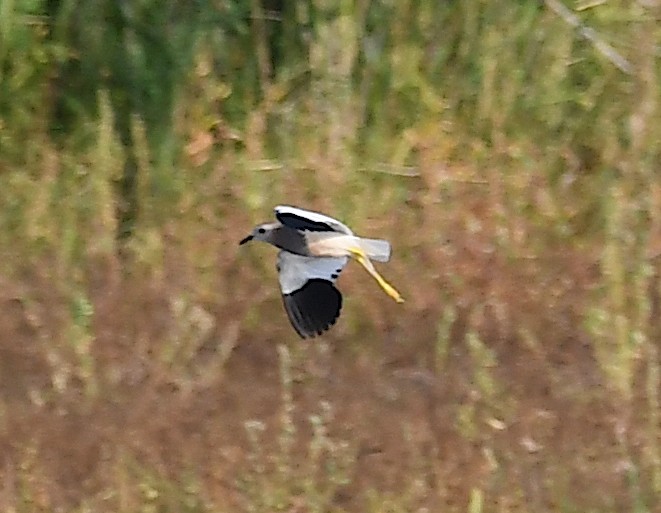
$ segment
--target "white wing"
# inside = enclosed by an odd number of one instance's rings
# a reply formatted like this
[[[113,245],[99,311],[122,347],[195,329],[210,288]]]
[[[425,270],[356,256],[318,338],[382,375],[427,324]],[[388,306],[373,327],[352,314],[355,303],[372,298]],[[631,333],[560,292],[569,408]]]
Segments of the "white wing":
[[[291,206],[279,205],[274,208],[276,218],[284,225],[298,230],[311,231],[331,231],[351,235],[354,234],[346,225],[335,219],[320,213]]]
[[[285,251],[278,252],[277,266],[280,286],[283,294],[290,294],[302,288],[310,279],[321,279],[334,283],[348,261],[348,257],[309,257],[295,254]]]
[[[340,292],[335,288],[334,283],[347,261],[347,257],[335,258],[306,257],[282,251],[278,254],[278,264],[279,278],[284,306],[290,321],[297,333],[303,338],[314,337],[321,334],[335,324],[342,307],[342,297]]]

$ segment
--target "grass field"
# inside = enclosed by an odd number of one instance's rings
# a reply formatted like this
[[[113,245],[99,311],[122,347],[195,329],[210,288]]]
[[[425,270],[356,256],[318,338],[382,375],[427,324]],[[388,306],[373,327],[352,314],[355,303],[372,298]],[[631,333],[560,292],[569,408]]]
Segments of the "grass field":
[[[3,34],[0,124],[0,510],[10,512],[469,512],[657,512],[661,506],[661,147],[660,82],[661,6],[658,2],[567,2],[522,2],[505,7],[495,2],[308,2],[315,15],[304,56],[293,37],[275,33],[257,2],[248,2],[252,16],[233,53],[224,47],[230,36],[206,36],[190,47],[193,64],[174,89],[171,133],[143,112],[124,117],[110,85],[87,88],[93,109],[86,112],[80,95],[74,127],[58,133],[49,122],[57,90],[49,64],[64,51],[41,34],[39,19],[21,17],[21,4],[0,0]],[[317,209],[345,221],[363,236],[388,238],[394,246],[393,261],[378,268],[407,300],[396,305],[358,265],[350,265],[338,281],[345,298],[342,316],[332,330],[316,341],[300,341],[287,321],[276,286],[275,252],[264,244],[238,248],[238,241],[282,203]],[[120,185],[131,157],[135,168],[137,213],[122,234]],[[277,34],[285,64],[273,65]],[[311,15],[301,7],[289,20]]]

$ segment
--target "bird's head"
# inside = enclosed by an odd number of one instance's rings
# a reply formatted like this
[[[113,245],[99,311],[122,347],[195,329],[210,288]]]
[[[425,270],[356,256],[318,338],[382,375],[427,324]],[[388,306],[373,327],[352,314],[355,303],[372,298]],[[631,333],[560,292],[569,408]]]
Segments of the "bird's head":
[[[281,225],[278,223],[265,223],[258,225],[253,229],[251,233],[240,241],[238,245],[242,245],[252,240],[264,241],[268,242],[273,231],[275,229]]]

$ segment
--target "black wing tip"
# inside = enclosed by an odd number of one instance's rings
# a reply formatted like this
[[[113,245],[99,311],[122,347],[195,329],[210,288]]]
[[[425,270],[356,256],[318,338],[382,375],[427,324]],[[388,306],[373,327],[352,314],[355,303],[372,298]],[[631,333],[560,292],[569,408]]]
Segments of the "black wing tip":
[[[314,338],[331,328],[336,322],[339,317],[342,306],[342,295],[333,283],[327,280],[315,278],[307,281],[303,287],[289,294],[283,294],[283,302],[292,326],[302,338]]]
[[[332,232],[336,231],[332,226],[324,222],[311,220],[301,215],[298,215],[292,212],[284,212],[276,208],[275,215],[278,221],[284,225],[295,230],[314,231],[321,231],[323,232],[328,231]]]

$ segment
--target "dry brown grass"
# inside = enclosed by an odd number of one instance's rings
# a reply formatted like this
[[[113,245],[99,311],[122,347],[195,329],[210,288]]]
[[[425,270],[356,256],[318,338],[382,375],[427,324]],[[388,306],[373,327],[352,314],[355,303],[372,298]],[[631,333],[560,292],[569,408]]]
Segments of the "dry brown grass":
[[[150,505],[166,511],[317,510],[375,511],[388,506],[396,512],[425,507],[435,510],[623,510],[642,504],[653,510],[654,461],[650,459],[650,395],[659,392],[642,385],[655,361],[637,357],[631,398],[618,389],[599,364],[593,336],[585,329],[585,319],[601,280],[598,245],[555,242],[541,228],[510,214],[489,175],[480,184],[457,177],[471,169],[423,154],[419,177],[406,178],[406,200],[398,210],[383,210],[377,202],[365,207],[358,231],[393,238],[396,259],[384,271],[409,300],[402,306],[391,303],[359,269],[350,269],[340,282],[347,298],[340,324],[319,343],[300,344],[288,325],[277,296],[271,251],[262,247],[240,252],[235,243],[256,219],[215,201],[221,194],[233,205],[246,193],[241,182],[227,178],[219,163],[208,199],[188,204],[159,231],[135,244],[138,258],[125,268],[111,252],[94,252],[75,265],[80,279],[75,294],[61,283],[56,258],[46,253],[3,282],[0,302],[3,479],[0,499],[3,511],[69,510],[88,507],[95,511],[147,511]],[[309,415],[320,415],[327,403],[333,413],[322,421],[325,430],[314,460]],[[277,349],[282,343],[292,352],[291,382],[281,378]],[[264,424],[255,447],[244,425],[253,420]],[[432,183],[441,164],[449,180]],[[302,192],[295,191],[287,200],[302,203]],[[322,171],[313,180],[324,182]]]

